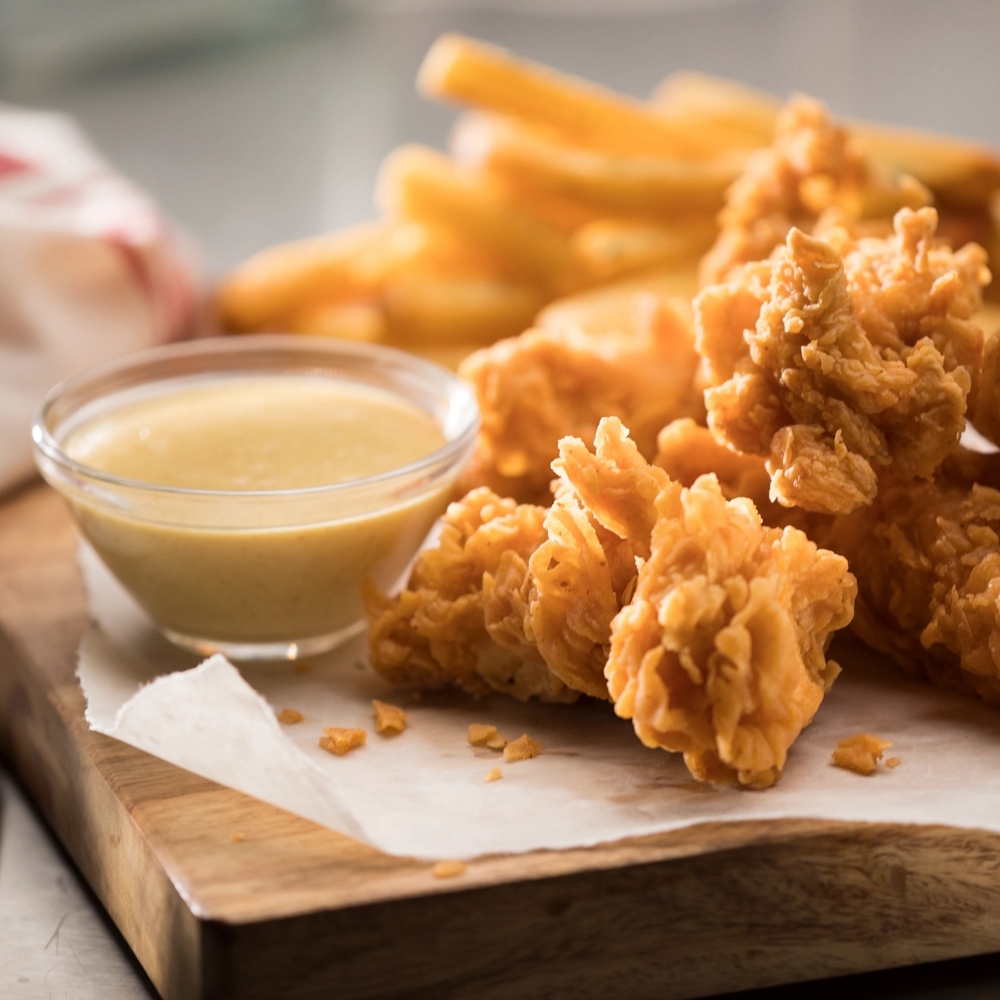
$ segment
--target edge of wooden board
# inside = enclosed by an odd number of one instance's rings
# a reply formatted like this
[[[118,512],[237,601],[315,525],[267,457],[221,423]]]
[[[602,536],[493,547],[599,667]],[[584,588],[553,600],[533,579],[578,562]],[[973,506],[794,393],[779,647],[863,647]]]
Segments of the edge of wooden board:
[[[801,820],[712,824],[592,848],[477,859],[459,879],[434,880],[429,863],[393,857],[88,730],[74,673],[76,646],[86,624],[86,603],[73,558],[73,531],[57,497],[41,487],[23,491],[0,509],[0,747],[165,998],[213,996],[316,998],[335,984],[341,997],[421,995],[493,997],[553,994],[684,997],[979,953],[1000,947],[1000,835],[975,830]]]

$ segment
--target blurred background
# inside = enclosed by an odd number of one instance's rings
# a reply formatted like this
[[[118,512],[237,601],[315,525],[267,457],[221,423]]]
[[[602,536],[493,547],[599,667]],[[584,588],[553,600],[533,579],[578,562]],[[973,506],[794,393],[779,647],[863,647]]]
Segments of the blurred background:
[[[725,76],[783,95],[799,89],[825,99],[837,113],[939,130],[1000,144],[1000,118],[987,98],[1000,92],[1000,5],[988,0],[690,0],[479,0],[73,0],[0,0],[0,101],[64,110],[75,117],[111,162],[150,191],[201,245],[209,271],[218,275],[262,246],[370,218],[373,176],[384,154],[403,140],[443,146],[455,110],[423,101],[413,90],[415,72],[432,39],[445,30],[462,31],[634,95],[645,96],[670,72],[684,67]]]

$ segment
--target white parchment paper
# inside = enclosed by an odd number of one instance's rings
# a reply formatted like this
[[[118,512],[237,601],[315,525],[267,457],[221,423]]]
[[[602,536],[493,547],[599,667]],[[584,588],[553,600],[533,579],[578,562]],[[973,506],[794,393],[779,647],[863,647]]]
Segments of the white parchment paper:
[[[678,756],[642,747],[628,722],[616,718],[610,706],[592,701],[569,706],[523,705],[499,695],[480,702],[457,695],[425,696],[417,702],[392,689],[365,664],[365,637],[313,662],[307,673],[290,664],[235,668],[219,655],[200,664],[168,644],[88,549],[80,552],[96,624],[80,643],[78,671],[91,727],[208,778],[365,841],[389,853],[427,858],[467,858],[482,854],[583,846],[705,822],[784,817],[946,824],[1000,830],[1000,715],[974,700],[901,678],[889,663],[848,641],[839,650],[844,670],[813,723],[794,746],[779,785],[760,793],[692,782]],[[830,766],[830,755],[838,740],[863,730],[891,740],[902,765],[867,778]],[[525,732],[544,743],[544,753],[531,760],[506,765],[499,754],[467,744],[466,729],[471,721],[494,723],[511,739]],[[369,743],[343,757],[334,757],[317,747],[323,727],[363,726]],[[384,739],[374,732],[372,697],[405,705],[410,724],[402,735]],[[273,713],[287,707],[303,712],[303,723],[279,725]],[[486,772],[498,764],[504,772],[501,781],[485,783]]]

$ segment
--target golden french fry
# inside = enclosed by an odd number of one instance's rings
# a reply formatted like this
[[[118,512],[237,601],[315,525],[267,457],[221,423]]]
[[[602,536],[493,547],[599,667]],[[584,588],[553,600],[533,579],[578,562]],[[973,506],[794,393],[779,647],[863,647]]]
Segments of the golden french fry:
[[[642,308],[649,295],[683,300],[688,304],[698,289],[696,267],[656,270],[553,301],[537,315],[534,322],[534,326],[552,330],[575,329],[594,335],[632,329],[637,308]]]
[[[580,284],[595,284],[628,274],[655,268],[686,266],[695,268],[702,254],[712,245],[717,233],[717,226],[710,216],[703,216],[679,220],[673,224],[639,220],[604,219],[579,227],[569,243]]]
[[[940,206],[958,208],[983,208],[992,193],[1000,188],[1000,156],[992,149],[976,142],[924,131],[894,127],[861,120],[847,120],[846,125],[861,142],[873,159],[896,172],[911,175],[933,191]],[[771,140],[780,102],[769,95],[732,81],[695,73],[678,73],[667,78],[653,96],[653,103],[677,115],[687,114],[757,138],[760,145],[767,145]]]
[[[992,194],[1000,189],[1000,154],[987,146],[945,135],[893,127],[862,121],[848,121],[848,125],[872,157],[899,172],[912,175],[932,190],[940,206],[960,209],[986,208]]]
[[[294,314],[288,325],[289,332],[310,335],[331,337],[372,343],[385,340],[387,326],[385,316],[380,306],[374,303],[344,303],[332,302],[305,306]]]
[[[509,118],[479,116],[473,141],[460,133],[455,138],[462,161],[475,163],[530,188],[565,198],[581,200],[615,212],[655,215],[717,211],[723,204],[725,190],[740,172],[746,159],[743,153],[733,153],[705,162],[647,157],[622,157],[568,146],[525,124]]]
[[[776,97],[734,81],[705,74],[684,71],[675,73],[666,78],[653,93],[650,101],[656,106],[678,117],[705,124],[710,123],[727,132],[731,143],[745,142],[750,145],[765,146],[772,141],[775,122],[781,103]]]
[[[294,312],[313,302],[349,301],[367,297],[375,292],[386,275],[421,253],[425,247],[426,235],[419,227],[375,223],[359,226],[311,239],[275,246],[260,252],[236,268],[222,284],[217,293],[217,304],[223,325],[236,331],[262,329],[270,325],[283,325]]]
[[[479,346],[519,333],[527,327],[545,300],[535,287],[497,279],[456,277],[448,274],[416,274],[402,275],[387,284],[382,297],[391,339],[400,344],[424,344],[473,343]]]
[[[500,48],[453,33],[440,37],[430,49],[418,74],[418,90],[427,97],[453,100],[512,115],[557,129],[577,142],[619,154],[698,158],[716,155],[714,139],[654,111],[647,105],[573,76],[562,74],[542,65],[519,59]]]
[[[412,145],[397,148],[383,163],[376,188],[376,202],[391,216],[449,228],[499,258],[509,271],[546,281],[565,267],[568,254],[565,236],[522,210],[505,195],[503,189],[482,173],[464,168],[443,154],[425,147]]]

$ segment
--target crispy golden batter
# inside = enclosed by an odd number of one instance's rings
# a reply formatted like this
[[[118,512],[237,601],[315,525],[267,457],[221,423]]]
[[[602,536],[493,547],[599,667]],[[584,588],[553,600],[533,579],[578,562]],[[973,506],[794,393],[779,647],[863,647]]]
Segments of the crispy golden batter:
[[[934,482],[885,482],[873,507],[837,521],[828,542],[847,556],[859,582],[859,599],[853,629],[868,645],[893,657],[904,671],[942,685],[978,694],[986,702],[1000,707],[1000,491],[990,486],[969,482],[963,474],[977,474],[998,484],[996,456],[954,455]]]
[[[972,422],[977,430],[995,444],[1000,444],[1000,331],[987,338],[983,353],[978,390]]]
[[[692,385],[697,362],[689,318],[673,299],[650,295],[645,310],[638,310],[632,329],[595,336],[574,329],[534,330],[475,353],[460,366],[460,374],[475,386],[482,415],[478,454],[460,484],[461,491],[485,484],[499,493],[526,502],[550,503],[551,463],[558,455],[558,440],[569,435],[591,441],[602,416],[619,416],[630,429],[643,455],[650,459],[656,451],[656,435],[662,426],[678,416],[701,416],[704,412],[700,393]]]
[[[550,669],[569,686],[597,697],[608,698],[604,673],[612,619],[631,598],[637,572],[637,560],[649,558],[649,542],[656,516],[655,497],[670,482],[666,474],[645,461],[619,419],[610,416],[599,423],[593,453],[577,438],[566,438],[559,442],[560,458],[552,465],[559,476],[554,504],[545,518],[546,538],[528,561],[531,578],[530,627],[536,644]]]
[[[362,746],[366,743],[367,735],[365,730],[360,728],[332,727],[325,727],[318,743],[319,747],[334,755],[343,756],[352,750]]]
[[[840,740],[832,754],[832,762],[837,766],[865,776],[873,774],[886,749],[892,746],[891,742],[866,733],[859,733],[853,736]],[[885,763],[890,767],[898,766],[899,758],[892,758]],[[895,765],[890,762],[896,761]]]
[[[406,729],[408,720],[406,711],[398,706],[373,699],[372,703],[375,719],[376,730],[379,734],[388,736],[397,735]]]
[[[687,490],[673,483],[658,494],[650,557],[640,568],[634,598],[614,619],[606,675],[617,714],[630,719],[645,745],[683,752],[686,765],[697,778],[716,782],[733,781],[752,788],[769,787],[780,775],[790,746],[811,719],[840,668],[824,656],[831,634],[851,620],[856,585],[844,558],[817,547],[799,530],[766,528],[747,499],[726,501],[714,476],[703,476]]]
[[[372,666],[390,681],[432,687],[454,684],[475,695],[500,690],[522,700],[534,696],[546,701],[568,702],[579,697],[549,671],[533,644],[525,640],[522,626],[526,610],[527,559],[544,538],[544,509],[500,498],[482,487],[448,508],[437,546],[421,552],[406,589],[391,600],[369,587],[366,598],[370,629],[370,655]]]
[[[782,244],[793,227],[809,232],[822,213],[834,207],[852,219],[889,217],[901,207],[919,208],[930,203],[930,193],[912,178],[897,179],[875,167],[865,156],[858,142],[831,120],[824,104],[811,98],[796,95],[778,115],[773,145],[750,156],[742,175],[729,188],[725,207],[719,215],[720,233],[716,242],[704,257],[699,270],[702,287],[727,280],[734,266],[767,258],[774,248]]]
[[[696,330],[710,426],[719,440],[742,452],[767,456],[772,500],[820,513],[843,514],[873,502],[879,471],[907,477],[930,477],[964,430],[966,404],[981,352],[982,332],[969,320],[981,301],[981,288],[989,279],[984,250],[972,244],[956,252],[935,242],[936,211],[898,212],[892,237],[855,239],[835,225],[819,240],[794,228],[771,261],[746,264],[732,282],[705,289],[695,301]]]

